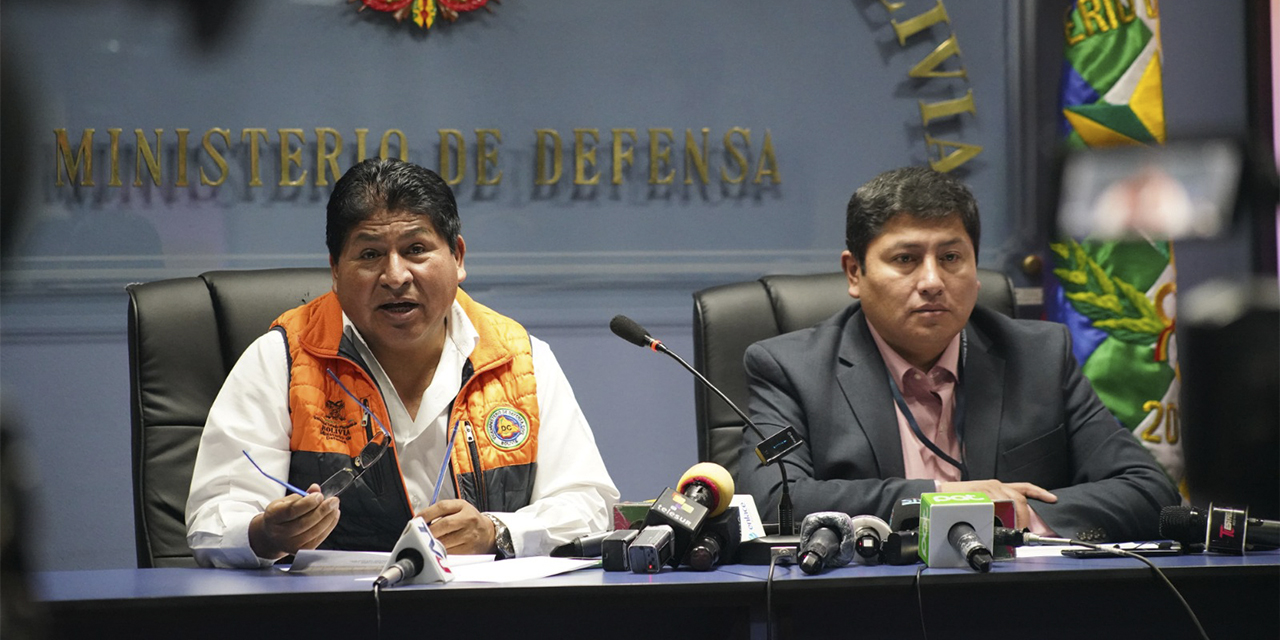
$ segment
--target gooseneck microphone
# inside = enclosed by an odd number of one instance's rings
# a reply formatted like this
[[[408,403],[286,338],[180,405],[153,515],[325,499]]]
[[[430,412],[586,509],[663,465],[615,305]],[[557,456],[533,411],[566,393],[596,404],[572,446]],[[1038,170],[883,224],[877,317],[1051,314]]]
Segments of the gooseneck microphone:
[[[697,380],[723,400],[763,442],[777,442],[776,437],[768,438],[746,414],[702,374],[657,339],[653,338],[642,326],[624,315],[617,315],[610,321],[610,328],[613,333],[621,338],[638,346],[668,355],[695,376]],[[792,535],[795,530],[793,509],[785,466],[779,461],[782,455],[799,445],[798,437],[794,435],[794,430],[788,429],[790,437],[784,443],[771,445],[771,451],[776,451],[774,455],[766,456],[758,448],[757,453],[765,463],[777,461],[782,481],[779,505],[779,533],[783,535]]]
[[[948,541],[966,560],[971,568],[981,573],[989,572],[992,561],[992,554],[980,538],[974,527],[966,522],[958,522],[950,528],[948,535]]]
[[[1213,552],[1240,554],[1249,551],[1280,548],[1280,522],[1249,517],[1246,508],[1242,509],[1211,504],[1208,510],[1186,506],[1167,506],[1162,509],[1159,522],[1160,535],[1189,546],[1202,547]]]

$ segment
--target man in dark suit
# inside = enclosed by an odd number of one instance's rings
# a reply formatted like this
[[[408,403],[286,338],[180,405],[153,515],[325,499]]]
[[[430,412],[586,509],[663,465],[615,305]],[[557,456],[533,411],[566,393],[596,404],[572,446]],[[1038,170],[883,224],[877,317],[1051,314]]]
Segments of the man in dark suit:
[[[796,517],[825,509],[887,518],[896,501],[926,492],[976,491],[1015,502],[1017,525],[1041,533],[1097,540],[1139,540],[1157,538],[1159,509],[1180,500],[1175,487],[1151,455],[1100,403],[1073,356],[1067,327],[1054,323],[1011,319],[976,305],[979,286],[976,270],[980,228],[976,203],[965,185],[933,170],[911,167],[883,173],[856,191],[847,209],[846,250],[840,256],[851,296],[860,301],[816,326],[753,344],[745,354],[752,417],[767,433],[791,424],[806,443],[787,457]],[[780,479],[776,469],[762,467],[754,452],[756,437],[745,437],[738,490],[753,495],[768,519],[775,518]]]

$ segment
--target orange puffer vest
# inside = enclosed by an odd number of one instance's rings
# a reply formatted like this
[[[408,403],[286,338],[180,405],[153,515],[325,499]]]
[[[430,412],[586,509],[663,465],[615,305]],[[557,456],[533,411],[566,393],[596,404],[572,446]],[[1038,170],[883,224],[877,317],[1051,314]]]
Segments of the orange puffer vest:
[[[529,334],[521,325],[475,302],[460,289],[455,298],[479,334],[479,341],[465,364],[461,388],[454,401],[449,420],[450,430],[457,429],[450,464],[456,494],[482,511],[511,512],[530,503],[536,469],[539,416]],[[289,356],[289,408],[292,421],[290,483],[302,487],[321,482],[348,465],[377,431],[377,425],[325,371],[329,370],[391,431],[385,400],[367,366],[343,332],[341,309],[335,295],[329,293],[281,315],[271,327],[285,335]],[[391,550],[412,514],[395,447],[340,496],[342,518],[321,548],[361,550]]]

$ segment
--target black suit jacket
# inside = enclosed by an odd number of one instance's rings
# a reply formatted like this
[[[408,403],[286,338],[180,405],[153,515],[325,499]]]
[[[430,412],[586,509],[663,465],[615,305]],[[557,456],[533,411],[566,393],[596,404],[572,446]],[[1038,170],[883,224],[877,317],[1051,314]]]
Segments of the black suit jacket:
[[[971,478],[1033,483],[1056,494],[1057,503],[1030,500],[1032,508],[1058,535],[1113,540],[1157,539],[1160,508],[1180,502],[1174,485],[1152,456],[1102,405],[1075,361],[1067,328],[1057,323],[1012,319],[978,306],[967,324],[968,350],[962,376],[967,403],[963,447]],[[744,359],[750,389],[749,412],[766,435],[789,424],[797,429],[806,443],[786,457],[796,518],[824,509],[886,518],[899,499],[935,491],[934,480],[905,480],[902,447],[886,369],[858,304],[854,304],[815,327],[764,340],[749,347]],[[759,440],[748,431],[744,438],[737,490],[754,496],[766,519],[776,519],[780,482],[778,469],[763,467],[753,451]]]

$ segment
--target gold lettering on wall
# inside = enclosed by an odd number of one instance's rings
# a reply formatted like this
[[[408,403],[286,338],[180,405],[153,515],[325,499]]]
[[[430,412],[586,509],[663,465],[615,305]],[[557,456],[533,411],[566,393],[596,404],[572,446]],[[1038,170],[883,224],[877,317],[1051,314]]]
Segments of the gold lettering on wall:
[[[55,184],[60,187],[65,185],[62,179],[64,167],[69,184],[75,184],[79,179],[81,186],[95,186],[93,180],[93,165],[92,142],[95,129],[87,128],[82,132],[81,143],[75,154],[71,152],[65,128],[54,129],[55,137]]]
[[[302,168],[302,147],[292,148],[290,138],[297,138],[300,143],[305,142],[303,130],[298,128],[290,128],[288,129],[278,129],[280,156],[280,177],[278,185],[282,187],[291,186],[296,187],[306,185],[307,170],[303,169],[297,178],[289,178],[292,174],[291,166]]]
[[[938,0],[936,5],[931,9],[921,14],[902,22],[890,21],[900,45],[905,46],[907,38],[939,23],[949,23],[949,19],[942,1]]]
[[[685,175],[684,183],[688,185],[693,183],[693,172],[697,173],[701,184],[705,185],[709,184],[708,167],[708,160],[709,148],[708,144],[710,131],[709,127],[702,127],[701,132],[701,148],[698,147],[693,136],[692,130],[686,128],[685,143],[685,163],[684,167]],[[690,170],[692,164],[693,171]]]
[[[155,147],[154,152],[148,144],[143,129],[134,129],[137,142],[135,156],[135,179],[132,186],[138,187],[142,186],[141,172],[145,164],[155,186],[161,186],[161,171],[159,159],[161,155],[161,140],[163,129],[154,129]]]
[[[334,128],[318,127],[315,130],[317,144],[316,167],[316,186],[325,186],[329,185],[328,176],[332,175],[335,182],[342,175],[338,165],[338,159],[343,147],[342,135]],[[330,148],[327,142],[330,138],[334,140],[334,145]]]
[[[452,186],[460,184],[464,177],[466,162],[466,145],[462,133],[455,129],[439,129],[438,133],[440,141],[438,173],[446,183]]]
[[[177,179],[174,186],[181,187],[188,187],[188,182],[187,158],[188,154],[187,143],[190,130],[185,128],[179,128],[175,130],[178,138],[177,149]]]
[[[561,139],[557,131],[553,129],[536,129],[535,134],[536,142],[535,146],[536,152],[536,160],[535,185],[543,186],[557,183],[561,177],[563,168],[562,161]],[[549,146],[552,157],[552,173],[548,175],[546,162],[548,150],[548,141],[551,141]]]
[[[976,116],[976,111],[974,106],[972,89],[969,89],[963,97],[955,99],[928,103],[919,100],[922,124],[926,127],[934,119],[968,113]]]
[[[588,178],[586,174],[588,165],[594,170],[596,163],[596,147],[598,143],[598,129],[590,129],[574,128],[574,164],[575,168],[573,185],[596,185],[599,181],[599,173],[594,173]],[[591,139],[591,143],[588,149],[585,139],[589,135]]]
[[[671,184],[674,180],[675,169],[670,166],[671,148],[674,142],[674,133],[672,128],[648,128],[649,140],[649,185]],[[664,166],[669,169],[667,173],[660,175],[660,171]]]
[[[928,102],[918,100],[929,164],[934,170],[948,172],[956,169],[980,153],[984,148],[980,145],[957,141],[939,140],[929,133],[928,128],[935,120],[968,114],[973,117],[977,116],[972,88],[966,88],[965,94],[958,98]],[[967,82],[967,70],[961,61],[962,55],[957,36],[953,31],[928,54],[911,67],[907,74],[909,78],[929,80],[959,80]],[[889,20],[901,46],[905,47],[909,38],[939,24],[951,24],[942,0],[937,0],[933,8],[904,21]],[[1076,42],[1086,36],[1072,32],[1077,27],[1068,17],[1064,27],[1068,42]],[[941,66],[951,58],[956,58],[960,66],[954,70],[941,70]],[[886,6],[891,14],[901,8],[901,4]],[[1112,11],[1112,20],[1123,19],[1122,12]],[[1082,6],[1087,2],[1099,3],[1103,0],[1079,0]],[[758,167],[757,180],[763,175]],[[765,150],[772,149],[766,140]],[[764,156],[759,167],[763,167]]]
[[[134,161],[131,167],[121,163],[121,128],[108,128],[109,138],[104,146],[92,127],[82,130],[78,147],[66,128],[54,129],[55,185],[95,186],[95,157],[108,163],[108,186],[122,186],[120,172],[133,170],[132,187],[144,187],[146,174],[157,187],[168,181],[179,187],[188,187],[189,162],[194,162],[202,186],[222,186],[228,182],[231,161],[239,162],[247,187],[262,187],[267,180],[279,187],[330,186],[345,172],[347,162],[363,162],[368,151],[369,129],[357,128],[354,154],[337,127],[279,127],[273,134],[261,126],[240,128],[239,145],[233,145],[232,130],[219,128],[206,129],[196,149],[188,148],[191,129],[134,129],[132,139],[124,143],[125,162]],[[713,144],[715,133],[710,127],[684,128],[683,147],[677,150],[676,128],[654,127],[644,130],[645,141],[637,128],[619,127],[609,129],[611,140],[601,140],[599,127],[574,127],[572,149],[565,148],[563,136],[555,129],[534,129],[535,186],[557,185],[564,175],[564,154],[573,153],[573,185],[599,185],[606,170],[602,163],[610,161],[611,184],[622,185],[631,166],[648,161],[647,181],[649,185],[694,184],[708,185],[717,177],[728,183],[781,184],[779,165],[771,134],[766,128],[762,146],[754,149],[750,128],[733,126],[724,132],[721,147]],[[459,129],[436,129],[439,140],[438,174],[453,187],[473,177],[476,186],[500,186],[506,173],[500,152],[505,137],[498,128],[474,128],[475,163],[469,164],[468,141]],[[388,129],[381,135],[379,157],[410,157],[409,137],[400,129]],[[960,109],[944,102],[921,107],[939,113]],[[263,167],[263,154],[279,150],[279,164]],[[648,159],[638,158],[647,149]]]
[[[938,71],[937,67],[950,57],[958,57],[960,53],[957,37],[953,34],[932,51],[932,52],[918,63],[909,71],[908,76],[915,78],[967,78],[966,71],[962,64],[957,71]]]
[[[109,148],[109,177],[108,186],[117,187],[122,186],[119,176],[119,139],[122,129],[120,128],[109,128],[108,131],[110,137]]]
[[[637,139],[637,131],[633,128],[615,128],[611,130],[612,140],[612,185],[621,185],[625,166],[631,166],[634,162],[634,150]],[[624,135],[630,138],[630,144],[623,148]]]
[[[241,144],[248,142],[250,155],[250,177],[249,186],[262,186],[260,171],[260,163],[259,140],[266,140],[267,133],[265,128],[246,128],[242,130],[241,139]]]
[[[202,147],[218,168],[220,173],[216,180],[209,179],[202,166],[200,170],[201,184],[205,186],[220,186],[225,182],[228,174],[228,167],[225,157],[212,145],[212,137],[216,135],[222,138],[224,147],[229,149],[231,144],[229,129],[213,128],[206,132],[202,140]]]
[[[771,182],[777,184],[781,184],[781,177],[778,171],[776,156],[774,150],[770,131],[766,129],[759,162],[757,166],[757,170],[752,184],[761,184],[765,176],[768,176]]]
[[[476,129],[477,159],[477,177],[476,184],[482,186],[491,186],[500,184],[503,172],[499,170],[496,176],[490,178],[488,172],[490,168],[498,166],[498,151],[496,143],[491,149],[488,145],[487,141],[489,137],[493,137],[494,141],[499,144],[502,140],[500,131],[496,129]]]
[[[930,158],[929,163],[934,170],[941,172],[949,172],[962,165],[982,151],[982,146],[936,139],[926,133],[925,138],[926,144],[930,147],[937,147],[938,159]],[[943,151],[948,148],[952,151]]]
[[[734,126],[725,133],[723,141],[725,151],[732,157],[733,161],[739,168],[738,174],[731,178],[722,165],[720,172],[721,180],[730,184],[741,184],[745,178],[748,170],[748,163],[745,154],[733,144],[733,136],[737,135],[742,141],[745,148],[750,146],[750,130]]]

